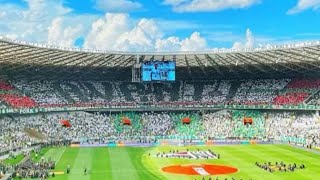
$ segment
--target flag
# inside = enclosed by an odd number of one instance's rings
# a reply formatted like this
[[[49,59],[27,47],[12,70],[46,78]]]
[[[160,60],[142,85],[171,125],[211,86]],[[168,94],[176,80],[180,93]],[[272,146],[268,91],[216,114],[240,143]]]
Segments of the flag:
[[[71,127],[71,123],[67,120],[60,120],[60,124],[64,127],[70,128]]]

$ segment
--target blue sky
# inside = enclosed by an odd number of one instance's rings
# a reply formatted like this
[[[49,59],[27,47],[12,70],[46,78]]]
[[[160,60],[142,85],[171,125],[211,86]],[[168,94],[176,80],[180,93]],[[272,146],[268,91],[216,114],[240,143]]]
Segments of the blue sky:
[[[218,48],[252,48],[274,44],[281,44],[320,39],[320,0],[196,0],[74,0],[0,0],[0,35],[13,39],[23,40],[67,47],[77,47],[89,49],[96,49],[114,51],[187,51],[208,50]]]

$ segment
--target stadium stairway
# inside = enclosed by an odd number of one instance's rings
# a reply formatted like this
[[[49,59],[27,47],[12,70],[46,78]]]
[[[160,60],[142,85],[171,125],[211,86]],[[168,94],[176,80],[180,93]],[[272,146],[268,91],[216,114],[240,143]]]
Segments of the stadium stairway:
[[[304,104],[308,104],[315,96],[319,96],[320,94],[320,89],[317,90],[307,98],[304,102]]]
[[[46,138],[46,136],[42,133],[30,128],[24,128],[23,130],[26,134],[27,135],[31,138],[37,139],[40,140],[45,140]]]

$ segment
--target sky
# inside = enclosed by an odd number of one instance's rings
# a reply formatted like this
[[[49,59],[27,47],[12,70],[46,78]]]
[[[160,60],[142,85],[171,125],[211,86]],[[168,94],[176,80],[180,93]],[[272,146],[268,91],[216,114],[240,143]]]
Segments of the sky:
[[[309,41],[320,40],[320,0],[0,0],[0,35],[8,38],[57,46],[112,51],[145,52],[190,51],[204,51],[225,48],[242,49]]]

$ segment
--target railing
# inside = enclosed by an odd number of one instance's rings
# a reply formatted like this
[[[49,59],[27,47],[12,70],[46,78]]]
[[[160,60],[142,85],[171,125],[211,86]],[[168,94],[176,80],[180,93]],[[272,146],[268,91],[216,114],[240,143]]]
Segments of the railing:
[[[320,110],[320,105],[302,105],[304,104],[298,105],[209,105],[191,104],[187,105],[181,104],[177,105],[171,104],[169,105],[105,105],[95,106],[73,107],[55,107],[41,108],[43,107],[35,108],[10,108],[0,109],[0,114],[30,114],[50,112],[54,112],[77,111],[169,111],[190,110],[205,110],[224,109],[255,110],[311,110],[315,111],[316,110]]]

